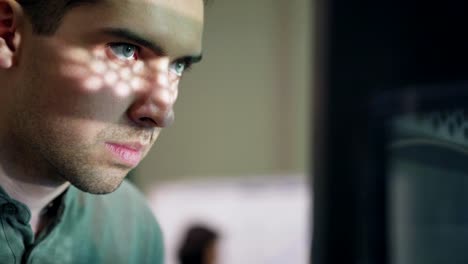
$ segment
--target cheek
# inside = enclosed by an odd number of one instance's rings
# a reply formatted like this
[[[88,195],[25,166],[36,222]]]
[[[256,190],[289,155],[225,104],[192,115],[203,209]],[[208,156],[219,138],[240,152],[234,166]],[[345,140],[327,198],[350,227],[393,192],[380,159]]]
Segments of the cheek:
[[[100,113],[100,118],[108,118],[115,112],[124,112],[132,98],[134,91],[144,86],[147,82],[142,69],[145,65],[118,63],[112,60],[106,54],[105,47],[70,47],[64,44],[52,42],[43,44],[42,55],[36,55],[34,67],[38,77],[37,86],[41,86],[40,93],[47,95],[47,105],[53,105],[65,114],[81,113],[87,116],[94,112]]]
[[[43,115],[43,118],[38,120],[35,127],[36,131],[40,131],[42,135],[40,136],[47,138],[46,142],[50,142],[50,144],[56,144],[64,146],[68,148],[78,150],[79,146],[84,147],[94,145],[98,140],[99,134],[106,130],[107,123],[96,120],[74,116],[67,116],[52,114],[50,115]]]
[[[82,49],[74,49],[64,53],[66,63],[59,70],[64,76],[68,76],[79,83],[79,91],[85,93],[99,93],[103,91],[109,92],[109,95],[116,98],[124,98],[130,96],[134,93],[142,90],[147,86],[152,74],[148,71],[147,66],[141,61],[120,61],[109,55],[109,48],[103,47],[97,47],[88,52]]]
[[[124,114],[130,103],[131,97],[121,98],[115,96],[110,87],[105,87],[98,91],[90,91],[86,89],[86,85],[82,78],[75,76],[62,75],[46,72],[44,75],[50,74],[44,78],[45,82],[42,80],[40,87],[30,87],[36,90],[35,95],[31,99],[37,103],[37,109],[42,109],[50,115],[55,115],[63,117],[68,117],[76,119],[86,119],[95,120],[103,122],[116,122],[121,119],[122,115]]]
[[[26,111],[19,112],[14,119],[15,125],[15,134],[24,139],[28,145],[39,146],[39,149],[50,151],[59,150],[60,153],[80,153],[92,150],[99,141],[98,135],[103,131],[106,131],[106,124],[101,122],[80,118],[73,116],[66,116],[60,115],[49,109],[39,109],[31,108]]]
[[[61,79],[47,87],[48,92],[43,94],[38,97],[31,98],[36,101],[38,105],[34,108],[42,112],[48,116],[54,116],[61,119],[81,120],[85,120],[101,122],[109,122],[114,123],[120,120],[128,104],[125,100],[117,100],[104,92],[91,94],[80,92],[80,86],[73,80]]]

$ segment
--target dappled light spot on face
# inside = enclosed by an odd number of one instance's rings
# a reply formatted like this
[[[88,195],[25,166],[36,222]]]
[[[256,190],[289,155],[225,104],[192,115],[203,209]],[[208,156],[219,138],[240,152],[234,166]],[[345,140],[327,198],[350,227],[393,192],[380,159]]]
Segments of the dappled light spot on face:
[[[67,61],[60,69],[61,75],[65,76],[73,80],[77,85],[72,87],[81,93],[99,93],[103,91],[110,92],[115,96],[121,98],[125,97],[146,96],[150,95],[156,100],[163,102],[175,101],[175,96],[177,92],[178,81],[171,81],[169,77],[169,69],[170,59],[163,57],[153,61],[133,60],[121,60],[117,57],[113,57],[104,51],[106,47],[97,47],[96,49],[102,48],[99,52],[92,50],[85,51],[83,48],[72,48],[64,51],[62,55]],[[159,94],[163,94],[163,98],[157,98]]]
[[[129,96],[131,91],[131,88],[127,83],[123,82],[118,82],[115,86],[115,90],[117,95],[123,97]]]
[[[73,65],[68,65],[64,67],[61,69],[61,73],[68,77],[73,78],[83,78],[83,79],[89,76],[89,69],[86,67],[82,65],[78,64],[71,64]]]
[[[123,97],[130,96],[132,92],[139,91],[143,91],[145,87],[149,89],[149,79],[144,75],[149,75],[149,71],[145,73],[145,63],[141,61],[130,62],[128,61],[118,61],[109,57],[103,49],[86,52],[82,50],[75,50],[68,53],[67,57],[70,62],[66,68],[67,76],[77,79],[82,79],[82,88],[86,91],[91,91],[96,92],[102,89],[111,89],[116,96]]]
[[[143,89],[144,81],[139,77],[135,77],[137,78],[132,78],[131,82],[130,80],[130,85],[133,90],[139,92],[137,91],[142,91]]]
[[[67,55],[68,59],[76,63],[86,64],[93,59],[92,55],[87,51],[83,49],[72,49],[67,52]]]
[[[97,74],[101,74],[105,73],[108,69],[107,65],[102,61],[94,60],[96,61],[92,61],[91,66],[90,66],[94,73]]]
[[[106,59],[107,56],[105,50],[101,49],[95,49],[97,50],[93,50],[92,53],[94,58],[102,61]]]
[[[173,102],[173,97],[169,91],[165,89],[166,90],[160,90],[157,94],[158,101],[165,103],[162,105],[171,104],[169,103]]]
[[[120,75],[123,80],[128,81],[130,80],[132,76],[131,77],[132,73],[131,70],[128,68],[122,68],[124,69],[120,69]]]
[[[159,73],[167,74],[169,71],[170,60],[167,58],[162,59],[158,60],[153,63],[152,62],[152,67]]]
[[[140,61],[138,61],[132,66],[132,70],[134,74],[142,74],[142,73],[144,69],[144,63]]]
[[[119,78],[118,74],[114,71],[110,71],[106,73],[105,72],[104,78],[105,84],[110,86],[115,85]]]
[[[120,69],[121,67],[122,66],[117,63],[109,63],[109,65],[110,69],[116,71]]]
[[[103,85],[103,79],[99,77],[95,76],[90,76],[92,77],[87,78],[84,82],[85,87],[90,90],[95,91],[99,90]]]

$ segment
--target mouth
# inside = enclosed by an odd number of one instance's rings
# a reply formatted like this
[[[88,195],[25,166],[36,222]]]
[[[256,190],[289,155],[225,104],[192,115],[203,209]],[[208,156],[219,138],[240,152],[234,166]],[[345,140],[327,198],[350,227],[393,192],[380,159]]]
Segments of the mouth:
[[[130,167],[135,167],[140,162],[142,158],[142,154],[143,146],[139,144],[130,144],[114,143],[106,142],[105,144],[106,148],[114,157],[118,159],[119,163],[121,163]]]

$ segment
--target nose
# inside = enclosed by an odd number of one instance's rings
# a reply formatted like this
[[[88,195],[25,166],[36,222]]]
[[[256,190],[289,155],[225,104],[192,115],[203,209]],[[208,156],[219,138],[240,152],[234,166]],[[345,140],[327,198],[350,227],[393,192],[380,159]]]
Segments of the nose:
[[[130,119],[139,126],[146,127],[166,127],[172,124],[174,120],[174,115],[173,106],[177,98],[177,84],[179,83],[170,80],[169,71],[170,64],[169,59],[164,58],[160,58],[154,63],[147,68],[151,69],[146,79],[149,80],[138,95],[136,95],[135,99],[128,109],[127,114]]]

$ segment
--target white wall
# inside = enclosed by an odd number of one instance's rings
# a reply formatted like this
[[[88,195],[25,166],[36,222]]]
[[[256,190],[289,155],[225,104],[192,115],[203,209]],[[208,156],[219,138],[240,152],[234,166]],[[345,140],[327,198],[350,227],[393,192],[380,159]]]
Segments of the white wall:
[[[149,197],[154,211],[161,225],[165,235],[167,264],[176,264],[175,256],[181,237],[188,226],[192,223],[204,223],[221,232],[219,264],[304,264],[309,263],[310,235],[309,227],[310,223],[311,196],[304,178],[297,175],[271,175],[266,177],[227,179],[220,180],[188,181],[161,185],[152,190]]]

